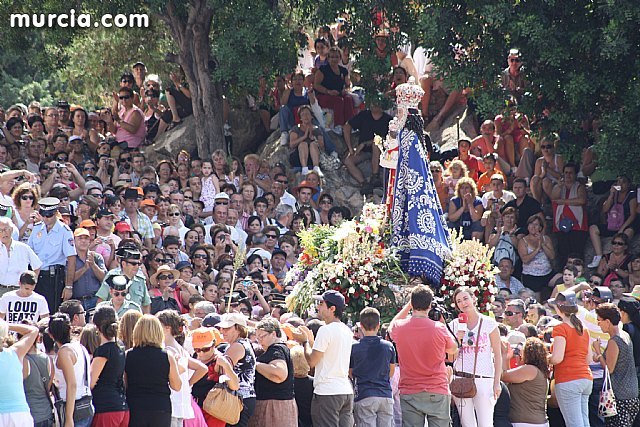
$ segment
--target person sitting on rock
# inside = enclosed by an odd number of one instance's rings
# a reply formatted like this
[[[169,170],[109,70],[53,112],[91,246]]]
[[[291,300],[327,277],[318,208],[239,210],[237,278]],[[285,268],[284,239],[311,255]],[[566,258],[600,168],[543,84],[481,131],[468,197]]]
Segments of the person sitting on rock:
[[[329,50],[328,57],[329,64],[321,66],[315,74],[314,79],[314,87],[317,94],[318,101],[321,107],[333,110],[333,129],[335,133],[341,134],[343,125],[354,116],[354,110],[353,101],[347,92],[351,84],[349,77],[349,73],[347,69],[339,65],[342,58],[342,54],[339,48],[333,47]]]
[[[519,49],[510,49],[508,56],[508,67],[501,72],[501,84],[504,89],[508,91],[510,95],[519,101],[524,93],[527,85],[528,84],[522,71],[522,58]]]
[[[384,112],[381,105],[381,99],[370,101],[370,108],[359,113],[345,124],[344,129],[344,137],[347,148],[347,152],[344,162],[350,174],[358,183],[363,193],[368,193],[375,187],[381,186],[382,182],[379,173],[380,168],[379,165],[380,151],[373,141],[374,136],[377,135],[384,139],[387,135],[389,123],[392,119],[390,115]],[[368,184],[366,184],[365,177],[357,165],[361,163],[371,159],[371,178]],[[355,147],[353,146],[351,133],[353,129],[359,131],[359,144]]]
[[[497,155],[494,153],[489,153],[484,156],[482,160],[485,171],[478,180],[477,184],[479,193],[483,194],[491,189],[491,180],[493,175],[498,174],[502,176],[504,182],[507,182],[506,176],[500,169],[497,165]]]
[[[447,85],[443,78],[437,76],[434,72],[420,78],[420,84],[425,93],[421,102],[421,108],[426,125],[425,130],[432,131],[439,129],[444,121],[459,104],[467,102],[464,96],[459,90],[451,90]]]
[[[471,141],[468,139],[460,139],[458,142],[458,157],[455,158],[464,162],[467,167],[468,171],[468,175],[467,176],[471,178],[477,183],[479,176],[480,172],[484,172],[484,166],[478,157],[470,153]]]
[[[529,136],[531,132],[527,116],[518,112],[518,107],[515,98],[511,98],[508,102],[507,108],[505,112],[495,117],[495,125],[497,134],[504,139],[504,145],[508,163],[513,167],[517,166],[526,148],[533,149],[534,146]]]
[[[312,119],[313,115],[309,106],[304,105],[299,108],[300,124],[295,126],[290,132],[289,146],[290,150],[290,163],[292,167],[301,167],[303,176],[309,172],[310,160],[313,170],[322,176],[319,164],[320,160],[320,150],[324,150],[324,141],[322,133],[319,128],[312,123]]]

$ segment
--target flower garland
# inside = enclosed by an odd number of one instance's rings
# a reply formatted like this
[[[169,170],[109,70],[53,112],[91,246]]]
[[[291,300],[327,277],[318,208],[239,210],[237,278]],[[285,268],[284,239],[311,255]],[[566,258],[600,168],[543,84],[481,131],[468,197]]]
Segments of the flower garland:
[[[500,270],[491,263],[493,249],[476,240],[464,240],[462,234],[457,230],[451,230],[452,248],[452,257],[446,261],[440,288],[437,293],[444,299],[447,307],[454,308],[453,294],[459,286],[468,286],[477,298],[478,309],[482,312],[487,312],[491,310],[492,304],[498,291],[495,280],[495,276]]]
[[[287,298],[287,304],[290,310],[302,313],[314,306],[313,296],[330,289],[336,290],[344,295],[346,304],[346,313],[356,317],[363,308],[374,305],[380,309],[388,306],[390,313],[396,310],[393,290],[388,285],[407,283],[408,279],[400,269],[395,252],[384,244],[388,237],[386,209],[384,205],[368,203],[363,208],[362,214],[359,220],[345,221],[335,227],[323,225],[311,227],[299,233],[302,252],[297,263],[290,269],[285,279],[285,283],[295,285],[293,291]]]

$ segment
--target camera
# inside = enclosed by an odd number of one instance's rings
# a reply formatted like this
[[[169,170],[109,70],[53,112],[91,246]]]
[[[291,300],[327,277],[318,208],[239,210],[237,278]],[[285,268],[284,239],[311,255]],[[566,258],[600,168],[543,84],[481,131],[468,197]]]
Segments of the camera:
[[[444,318],[445,320],[449,320],[450,316],[449,312],[445,308],[444,300],[441,298],[434,298],[433,302],[432,302],[430,311],[428,312],[428,316],[431,320],[436,321],[440,321],[441,318]]]
[[[56,168],[59,169],[65,167],[65,164],[63,163],[57,162],[55,165]]]

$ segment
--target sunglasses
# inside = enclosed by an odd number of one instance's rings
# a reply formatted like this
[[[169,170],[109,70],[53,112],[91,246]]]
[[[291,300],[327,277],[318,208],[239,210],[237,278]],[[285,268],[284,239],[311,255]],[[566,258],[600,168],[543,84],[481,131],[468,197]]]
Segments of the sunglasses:
[[[554,146],[551,144],[547,145],[541,145],[541,149],[552,149]]]
[[[179,217],[181,214],[178,212],[175,212],[167,214],[169,216]]]
[[[288,181],[285,181],[277,180],[275,181],[284,185],[287,185],[288,183]]]
[[[155,261],[157,263],[161,263],[165,262],[165,259],[163,258],[154,258],[153,261]]]
[[[131,95],[125,95],[123,96],[119,96],[119,99],[122,100],[126,100],[131,98]]]
[[[472,346],[474,343],[473,336],[474,338],[474,332],[472,331],[468,331],[467,335],[468,337],[467,344],[468,346]]]
[[[104,198],[104,195],[102,194],[89,194],[90,196],[98,198]]]
[[[122,79],[121,82],[124,83],[133,83],[133,81],[129,79]]]
[[[34,200],[34,196],[30,195],[23,195],[19,198],[22,200]]]
[[[508,60],[510,61],[508,62],[520,63],[521,61],[521,59],[517,58],[512,58]]]
[[[131,261],[125,260],[126,263],[131,265],[140,266],[142,263],[141,262]]]
[[[612,245],[619,246],[623,246],[626,244],[623,242],[618,241],[614,241],[610,244]]]
[[[87,171],[91,171],[96,169],[96,168],[92,166],[90,167],[86,167],[82,170]]]
[[[194,352],[197,353],[205,353],[209,351],[213,348],[213,345],[210,345],[210,346],[199,348],[194,348]]]
[[[603,283],[601,281],[593,280],[589,280],[589,283],[595,285],[595,286],[599,286]]]
[[[165,279],[173,280],[174,278],[173,274],[161,274],[163,275],[159,275],[158,278],[160,280],[167,280]]]
[[[433,173],[439,173],[442,171],[438,169],[431,169],[430,171]]]
[[[216,200],[215,205],[227,205],[230,203],[228,202],[217,202]]]
[[[126,296],[128,292],[126,291],[114,291],[113,295],[117,297],[121,297],[120,296],[124,297]]]
[[[196,254],[192,256],[194,257],[192,258],[197,259],[207,259],[207,255],[201,254]]]
[[[121,157],[119,160],[122,162],[129,162],[131,161],[131,157]]]
[[[519,313],[520,312],[506,311],[504,312],[505,316],[514,316],[514,315]]]
[[[273,239],[277,239],[277,236],[275,235],[266,235],[267,238]]]

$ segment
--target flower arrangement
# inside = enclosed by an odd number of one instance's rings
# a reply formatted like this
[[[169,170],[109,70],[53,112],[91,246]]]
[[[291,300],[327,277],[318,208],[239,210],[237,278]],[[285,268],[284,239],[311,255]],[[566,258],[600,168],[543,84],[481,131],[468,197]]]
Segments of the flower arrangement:
[[[452,257],[446,261],[440,288],[437,293],[443,298],[448,307],[454,307],[453,294],[458,287],[467,286],[471,289],[477,298],[478,309],[482,312],[488,312],[498,291],[495,280],[495,275],[500,271],[491,262],[493,249],[476,240],[464,240],[462,233],[457,230],[451,230],[452,252]]]
[[[302,251],[298,262],[289,271],[285,279],[286,284],[295,284],[293,291],[287,298],[287,303],[291,311],[304,312],[314,305],[313,296],[330,289],[337,290],[345,296],[346,314],[356,317],[364,307],[375,305],[379,309],[386,307],[394,314],[396,309],[393,289],[388,285],[400,285],[408,283],[408,277],[400,270],[398,260],[393,250],[388,248],[385,242],[388,238],[386,206],[369,203],[363,207],[362,215],[359,220],[343,221],[339,226],[316,225],[299,233]]]

